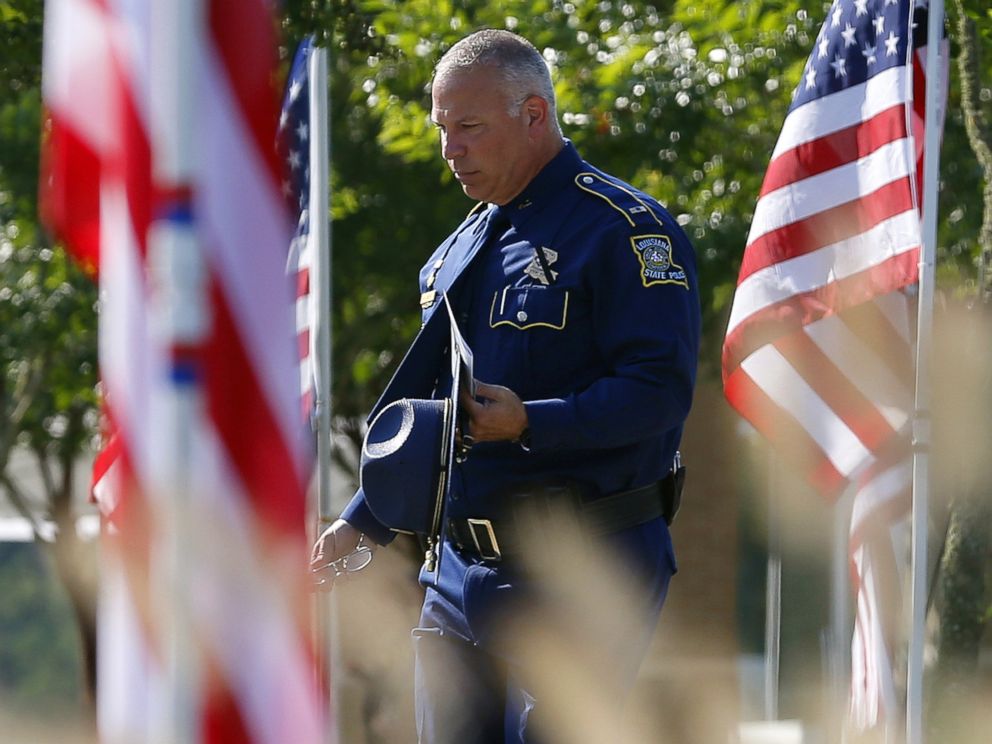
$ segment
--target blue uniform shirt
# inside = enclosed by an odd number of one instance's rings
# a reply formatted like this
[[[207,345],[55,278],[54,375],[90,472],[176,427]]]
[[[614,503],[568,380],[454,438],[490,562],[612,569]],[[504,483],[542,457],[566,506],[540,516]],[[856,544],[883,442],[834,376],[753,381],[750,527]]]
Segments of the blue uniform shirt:
[[[644,485],[663,478],[670,469],[691,403],[699,341],[700,318],[694,257],[690,242],[678,224],[655,200],[584,162],[569,142],[511,204],[475,209],[425,264],[420,276],[421,291],[434,300],[424,311],[425,321],[439,309],[441,293],[450,289],[460,327],[474,353],[475,378],[512,389],[524,402],[529,422],[529,449],[509,442],[475,444],[466,461],[455,466],[447,512],[448,517],[493,518],[501,508],[494,494],[512,483],[555,476],[577,478],[595,485],[603,495]],[[342,516],[378,542],[389,535],[373,518],[360,490]],[[448,362],[437,358],[432,380],[444,376]]]

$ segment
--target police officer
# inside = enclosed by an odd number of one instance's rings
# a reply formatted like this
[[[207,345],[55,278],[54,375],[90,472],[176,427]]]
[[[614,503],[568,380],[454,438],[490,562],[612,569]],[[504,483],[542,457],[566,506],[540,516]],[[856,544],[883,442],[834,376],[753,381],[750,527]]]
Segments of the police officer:
[[[506,512],[517,504],[563,492],[583,523],[623,554],[641,580],[643,633],[614,641],[611,652],[629,687],[646,648],[676,567],[668,524],[673,464],[693,393],[700,326],[693,251],[682,229],[654,199],[583,161],[558,126],[552,81],[541,54],[525,39],[504,30],[482,30],[456,43],[437,64],[433,80],[431,117],[440,135],[441,153],[466,195],[480,203],[425,264],[420,276],[425,321],[441,308],[441,292],[447,292],[474,358],[476,397],[462,395],[464,456],[452,470],[440,564],[420,571],[426,593],[419,627],[414,632],[417,657],[416,688],[418,728],[422,742],[534,742],[533,719],[541,707],[491,630],[494,617],[526,607],[527,581],[512,560],[522,541],[542,540],[541,531],[518,534]],[[320,563],[347,555],[364,539],[387,544],[393,533],[375,519],[360,489],[339,519],[319,537],[313,559]],[[446,360],[440,354],[410,372],[434,383],[422,396],[443,395]],[[406,392],[428,383],[409,380]]]

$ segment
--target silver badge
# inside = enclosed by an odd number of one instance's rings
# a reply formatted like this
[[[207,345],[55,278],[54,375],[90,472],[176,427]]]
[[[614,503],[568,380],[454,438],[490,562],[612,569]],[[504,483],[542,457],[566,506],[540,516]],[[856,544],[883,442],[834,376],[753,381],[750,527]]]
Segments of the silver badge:
[[[545,274],[544,269],[536,251],[541,249],[545,260],[545,264],[549,267],[558,260],[558,252],[549,248],[535,248],[535,255],[528,266],[524,269],[526,274],[546,286],[558,278],[558,272],[551,270],[551,275],[550,280]]]

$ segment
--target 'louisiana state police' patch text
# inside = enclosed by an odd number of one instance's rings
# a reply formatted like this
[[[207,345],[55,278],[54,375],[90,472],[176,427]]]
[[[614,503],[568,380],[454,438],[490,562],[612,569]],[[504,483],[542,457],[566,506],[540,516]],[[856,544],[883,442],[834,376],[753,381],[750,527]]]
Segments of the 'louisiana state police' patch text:
[[[640,262],[642,268],[641,272],[642,282],[646,288],[655,284],[677,284],[689,290],[686,274],[682,267],[675,263],[673,258],[671,240],[668,236],[660,234],[631,236],[632,247]]]

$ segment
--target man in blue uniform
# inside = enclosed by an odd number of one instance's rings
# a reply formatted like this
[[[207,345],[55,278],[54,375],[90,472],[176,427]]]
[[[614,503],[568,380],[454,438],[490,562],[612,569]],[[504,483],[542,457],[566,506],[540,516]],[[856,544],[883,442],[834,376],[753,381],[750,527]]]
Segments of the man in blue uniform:
[[[665,514],[682,427],[690,408],[698,353],[699,309],[692,247],[680,227],[654,199],[584,162],[559,129],[551,80],[542,56],[529,42],[507,31],[484,30],[459,41],[438,63],[432,85],[432,119],[440,134],[441,153],[467,195],[480,203],[429,259],[419,276],[425,323],[441,311],[445,291],[474,358],[476,397],[461,396],[465,418],[459,435],[468,452],[452,469],[440,563],[420,571],[426,594],[419,627],[414,632],[417,657],[417,716],[421,742],[535,742],[534,722],[542,707],[494,628],[538,596],[513,553],[549,535],[554,520],[523,534],[509,513],[519,505],[537,505],[561,495],[578,520],[623,559],[640,582],[639,633],[603,640],[622,688],[632,684],[676,566]],[[451,387],[446,357],[421,332],[376,409],[398,397],[440,397]],[[375,518],[360,490],[338,520],[321,535],[314,549],[315,564],[349,555],[363,536],[384,545],[393,534]]]

